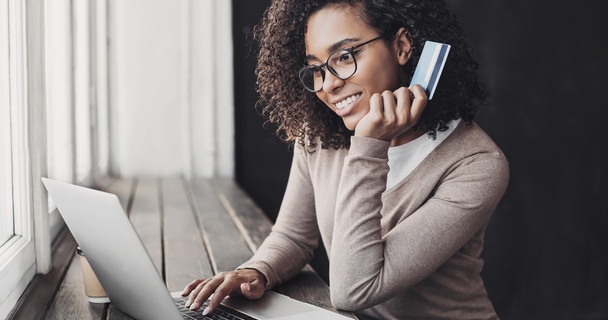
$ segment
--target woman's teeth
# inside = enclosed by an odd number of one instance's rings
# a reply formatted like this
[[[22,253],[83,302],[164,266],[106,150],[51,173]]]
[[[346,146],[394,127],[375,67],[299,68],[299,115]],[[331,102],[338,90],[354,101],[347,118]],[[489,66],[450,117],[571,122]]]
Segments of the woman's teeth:
[[[335,104],[335,105],[337,109],[341,109],[345,107],[353,102],[359,98],[361,94],[355,94]]]

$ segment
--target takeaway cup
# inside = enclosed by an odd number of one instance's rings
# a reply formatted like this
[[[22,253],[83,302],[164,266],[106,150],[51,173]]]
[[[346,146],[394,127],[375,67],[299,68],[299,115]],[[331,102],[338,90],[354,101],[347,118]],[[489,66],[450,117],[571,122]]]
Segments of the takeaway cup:
[[[85,293],[87,295],[89,302],[94,303],[103,303],[110,302],[102,286],[91,267],[82,250],[77,246],[77,253],[80,257]]]

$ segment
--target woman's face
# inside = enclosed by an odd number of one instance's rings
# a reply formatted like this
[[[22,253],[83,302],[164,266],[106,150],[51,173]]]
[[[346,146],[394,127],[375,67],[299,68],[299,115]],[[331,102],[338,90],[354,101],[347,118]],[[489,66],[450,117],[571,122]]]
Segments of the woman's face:
[[[316,93],[318,98],[341,117],[349,130],[354,130],[359,120],[369,112],[369,102],[372,95],[387,90],[393,91],[404,85],[404,75],[400,68],[407,60],[399,59],[399,48],[393,43],[387,43],[384,39],[379,39],[356,49],[354,54],[357,64],[357,69],[353,76],[345,80],[340,79],[326,70],[322,89]],[[305,37],[306,56],[309,64],[320,64],[325,63],[330,55],[337,50],[349,48],[360,44],[379,36],[377,32],[366,24],[357,14],[358,9],[347,6],[328,6],[311,15],[308,21]]]

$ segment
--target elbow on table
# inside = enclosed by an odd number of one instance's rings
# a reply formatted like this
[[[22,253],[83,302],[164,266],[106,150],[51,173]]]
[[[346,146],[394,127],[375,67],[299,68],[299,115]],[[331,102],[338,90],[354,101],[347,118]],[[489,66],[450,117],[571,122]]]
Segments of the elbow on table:
[[[351,291],[345,290],[330,290],[330,297],[332,305],[337,309],[347,311],[353,312],[368,308],[374,305],[369,299],[367,299],[358,292]]]

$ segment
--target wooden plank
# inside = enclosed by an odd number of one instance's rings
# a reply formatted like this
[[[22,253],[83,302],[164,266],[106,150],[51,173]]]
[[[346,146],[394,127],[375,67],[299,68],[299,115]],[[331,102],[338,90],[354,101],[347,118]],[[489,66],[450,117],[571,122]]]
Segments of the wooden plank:
[[[137,320],[132,317],[126,314],[120,310],[116,308],[113,304],[110,304],[107,314],[107,320]]]
[[[110,193],[117,195],[122,206],[125,212],[128,214],[133,200],[134,189],[137,183],[135,180],[129,179],[116,179],[108,186],[103,189]]]
[[[6,319],[42,319],[47,312],[50,303],[56,294],[58,289],[75,253],[76,246],[76,242],[67,228],[64,228],[53,245],[52,252],[52,256],[53,268],[47,275],[36,275],[17,303],[12,312]]]
[[[203,238],[207,243],[208,252],[211,254],[211,260],[215,272],[233,270],[251,257],[252,251],[248,247],[240,232],[235,225],[232,219],[216,195],[212,186],[212,181],[208,179],[199,178],[189,181],[195,206],[199,227],[203,232]]]
[[[163,264],[161,230],[161,216],[158,183],[156,179],[140,179],[134,193],[134,197],[132,206],[129,217],[134,227],[160,274],[164,280],[163,269]]]
[[[75,256],[72,260],[72,262],[62,283],[61,287],[52,305],[47,318],[52,320],[57,319],[104,319],[108,304],[90,304],[84,291],[82,272],[80,261],[80,256]]]
[[[190,203],[183,180],[179,178],[165,178],[162,183],[162,208],[164,220],[164,244],[166,283],[170,291],[180,291],[194,279],[203,277],[208,278],[213,276],[213,270],[202,238],[202,234],[198,227],[193,207]]]
[[[218,197],[236,222],[235,223],[244,237],[254,252],[270,233],[272,226],[271,222],[255,202],[251,198],[250,196],[244,192],[232,178],[215,178],[214,184]]]
[[[133,180],[127,179],[119,179],[108,188],[108,191],[116,194],[119,198],[123,207],[129,216],[134,227],[155,264],[158,271],[162,275],[161,227],[159,190],[157,180],[148,178],[146,179]],[[107,311],[107,315],[106,319],[117,320],[135,320],[120,310],[110,303]]]

